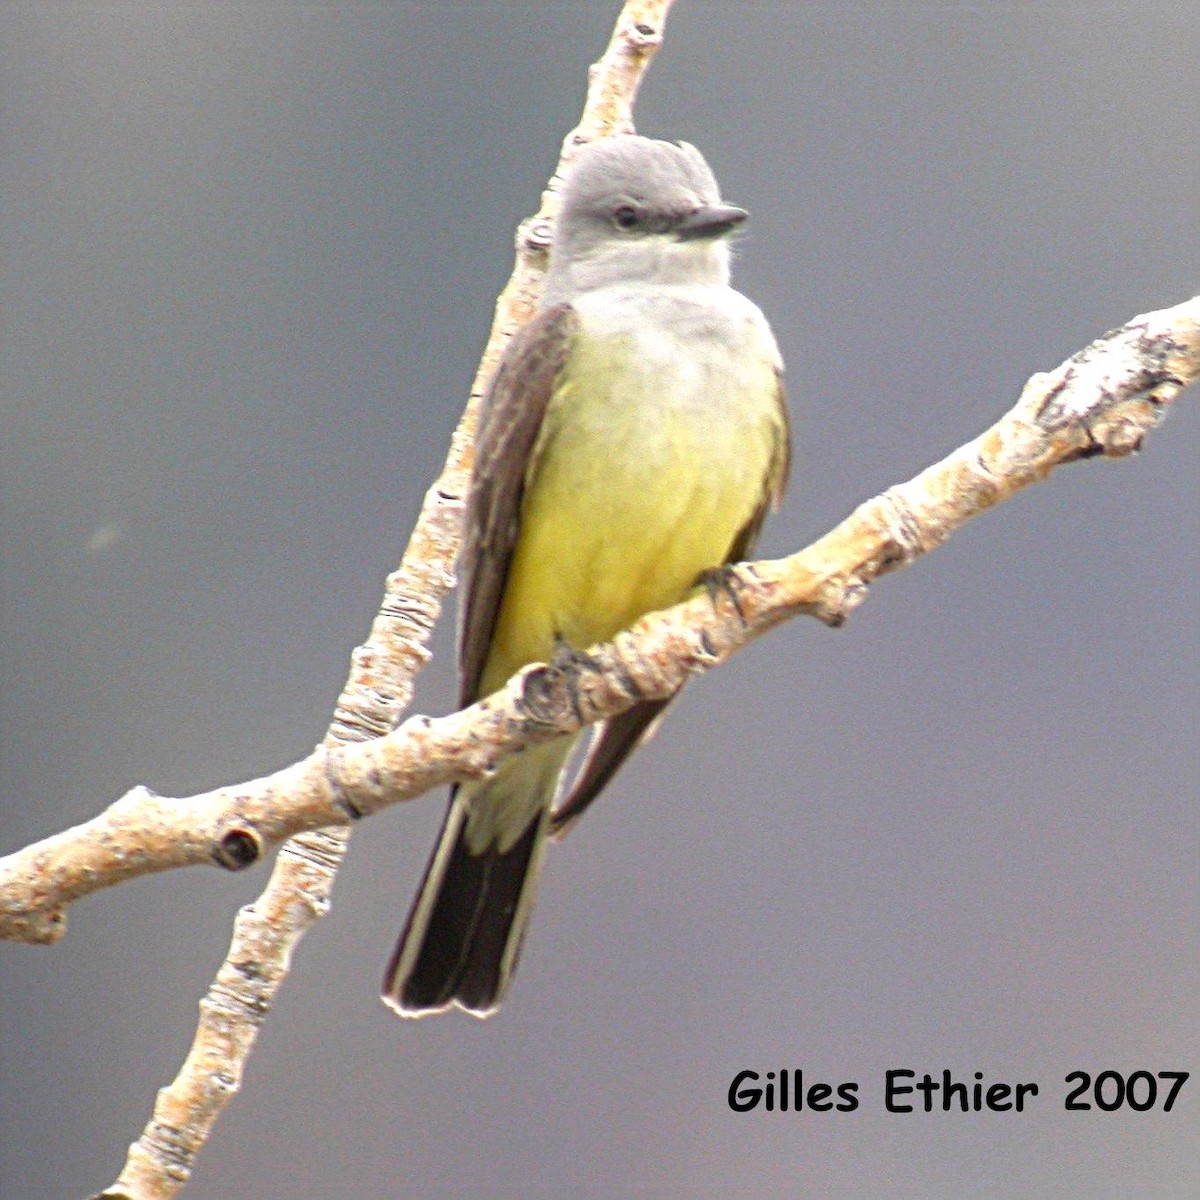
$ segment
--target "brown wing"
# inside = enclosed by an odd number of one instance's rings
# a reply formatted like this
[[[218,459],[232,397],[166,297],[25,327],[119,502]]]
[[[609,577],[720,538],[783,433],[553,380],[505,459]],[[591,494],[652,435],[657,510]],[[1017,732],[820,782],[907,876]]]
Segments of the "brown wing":
[[[568,794],[552,813],[549,834],[555,840],[561,840],[613,777],[636,748],[651,737],[664,710],[674,700],[674,696],[665,699],[640,703],[600,725],[577,776]]]
[[[725,560],[727,564],[749,560],[768,511],[777,508],[783,497],[791,467],[791,440],[788,404],[781,373],[776,371],[777,419],[774,430],[774,441],[771,458],[759,502],[750,519],[734,539]]]
[[[543,311],[511,338],[483,403],[476,438],[474,467],[467,503],[463,544],[459,565],[461,588],[459,633],[460,701],[464,706],[475,701],[495,627],[517,535],[528,464],[548,404],[578,322],[572,306],[561,304]]]
[[[570,791],[552,815],[550,835],[557,840],[564,836],[637,747],[652,736],[665,709],[675,697],[640,703],[600,726]],[[790,431],[787,401],[781,375],[776,372],[778,413],[772,457],[764,481],[760,500],[750,519],[734,538],[724,560],[726,564],[745,561],[751,554],[767,512],[778,505],[784,492],[790,468]]]

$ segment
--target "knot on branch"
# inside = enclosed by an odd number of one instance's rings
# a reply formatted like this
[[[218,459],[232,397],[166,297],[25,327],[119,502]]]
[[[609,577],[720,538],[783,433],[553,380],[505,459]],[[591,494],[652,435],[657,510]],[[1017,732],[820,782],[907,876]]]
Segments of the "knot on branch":
[[[536,217],[522,223],[519,232],[519,243],[525,250],[535,253],[546,253],[552,244],[554,223],[551,217]]]
[[[1160,421],[1167,405],[1187,382],[1178,375],[1179,355],[1187,350],[1166,327],[1153,331],[1147,319],[1140,319],[1106,335],[1074,355],[1054,375],[1038,377],[1048,383],[1034,410],[1034,422],[1051,435],[1078,424],[1082,442],[1075,459],[1103,455],[1122,457],[1138,450],[1146,434]]]
[[[662,41],[662,30],[643,20],[631,22],[622,30],[622,36],[630,50],[636,53],[644,53],[657,49]]]
[[[230,871],[238,871],[248,868],[260,860],[264,850],[264,841],[258,830],[248,823],[239,821],[218,830],[212,851],[213,860],[221,867]]]

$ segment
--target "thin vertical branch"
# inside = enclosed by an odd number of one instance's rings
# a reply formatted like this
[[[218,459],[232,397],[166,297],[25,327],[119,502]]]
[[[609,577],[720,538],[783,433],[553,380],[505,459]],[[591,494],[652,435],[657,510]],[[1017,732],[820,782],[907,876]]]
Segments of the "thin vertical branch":
[[[200,1018],[191,1050],[175,1080],[158,1094],[153,1116],[129,1154],[119,1178],[98,1200],[162,1200],[176,1195],[188,1182],[195,1160],[222,1111],[236,1092],[258,1031],[288,970],[291,954],[309,927],[328,910],[333,883],[349,842],[348,824],[296,836],[281,848],[269,883],[260,897],[238,914],[228,955],[200,1006]],[[556,200],[553,180],[538,213],[520,226],[514,273],[498,300],[493,327],[463,416],[454,434],[443,470],[426,494],[414,531],[398,569],[387,578],[384,597],[366,642],[354,650],[350,673],[325,740],[327,746],[372,739],[391,730],[411,700],[414,679],[429,657],[428,642],[454,578],[453,567],[459,544],[478,404],[509,336],[531,316],[540,293]],[[575,144],[632,128],[632,108],[640,82],[659,45],[671,0],[631,0],[623,6],[604,56],[590,69],[588,93],[580,125],[564,142],[564,159]]]

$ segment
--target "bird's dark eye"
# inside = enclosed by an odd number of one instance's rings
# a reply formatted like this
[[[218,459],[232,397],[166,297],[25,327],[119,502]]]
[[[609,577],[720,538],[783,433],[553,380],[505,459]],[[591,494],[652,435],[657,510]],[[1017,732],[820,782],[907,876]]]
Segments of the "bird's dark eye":
[[[622,205],[614,210],[612,218],[614,225],[618,228],[624,230],[630,230],[636,227],[640,221],[640,216],[637,209],[630,205]]]

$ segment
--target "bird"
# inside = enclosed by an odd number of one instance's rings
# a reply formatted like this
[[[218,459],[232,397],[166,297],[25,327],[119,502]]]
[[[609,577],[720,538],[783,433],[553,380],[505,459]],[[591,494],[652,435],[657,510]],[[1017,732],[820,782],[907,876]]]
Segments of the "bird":
[[[722,201],[713,171],[696,147],[624,133],[584,145],[564,172],[543,295],[536,315],[510,339],[482,403],[460,555],[459,664],[463,707],[495,691],[521,668],[608,641],[646,613],[681,602],[718,572],[750,555],[767,511],[779,504],[790,468],[790,430],[780,351],[762,310],[730,285],[730,236],[748,217],[746,210]],[[549,838],[575,822],[656,723],[670,699],[645,701],[600,724],[572,781],[559,781],[579,735],[556,737],[500,760],[490,775],[455,786],[436,846],[385,975],[382,999],[401,1016],[415,1017],[457,1008],[482,1018],[498,1010],[512,981],[530,917]]]

